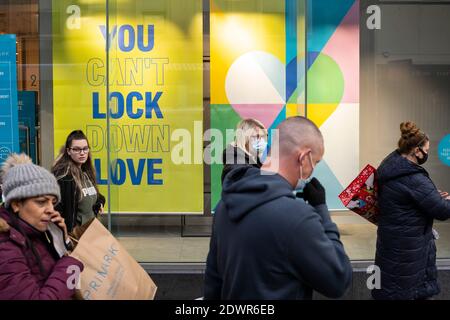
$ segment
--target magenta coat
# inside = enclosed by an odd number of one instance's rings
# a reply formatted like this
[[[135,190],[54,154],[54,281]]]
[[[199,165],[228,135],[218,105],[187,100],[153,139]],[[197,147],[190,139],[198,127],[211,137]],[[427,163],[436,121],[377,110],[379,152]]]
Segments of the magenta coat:
[[[79,261],[71,257],[65,256],[59,259],[58,258],[47,239],[45,234],[37,230],[22,220],[18,220],[20,228],[26,234],[39,256],[42,264],[42,273],[30,247],[27,246],[25,237],[17,230],[11,226],[11,213],[1,206],[0,211],[0,300],[66,300],[71,299],[74,293],[74,289],[69,289],[67,283],[68,278],[74,273],[68,274],[67,271],[69,266],[77,266],[82,272],[83,268],[83,264]]]

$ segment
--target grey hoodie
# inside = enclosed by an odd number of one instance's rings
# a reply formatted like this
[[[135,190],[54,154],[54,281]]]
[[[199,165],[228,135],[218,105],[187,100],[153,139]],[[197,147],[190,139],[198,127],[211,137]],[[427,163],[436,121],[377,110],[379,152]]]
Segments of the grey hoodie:
[[[216,209],[205,275],[205,299],[309,299],[313,289],[329,297],[336,298],[342,296],[351,282],[352,270],[350,262],[344,250],[337,227],[331,220],[325,204],[314,208],[303,201],[295,198],[292,186],[280,175],[261,175],[259,169],[248,166],[242,166],[234,169],[226,175],[223,185],[222,198]]]

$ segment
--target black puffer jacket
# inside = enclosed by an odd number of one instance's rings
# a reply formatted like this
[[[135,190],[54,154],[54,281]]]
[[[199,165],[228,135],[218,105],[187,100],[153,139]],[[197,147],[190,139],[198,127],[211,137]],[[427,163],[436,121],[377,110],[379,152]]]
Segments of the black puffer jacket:
[[[71,232],[76,225],[77,221],[78,204],[80,197],[79,191],[73,178],[71,174],[67,174],[57,180],[60,187],[61,195],[61,201],[55,206],[55,210],[61,213],[62,217],[65,219],[65,223],[69,232]],[[97,203],[93,206],[97,208],[101,205],[104,206],[106,201],[105,197],[99,193],[97,195]],[[58,177],[59,177],[58,173],[53,173]],[[97,217],[97,214],[93,208],[94,213]]]
[[[380,218],[378,228],[376,259],[376,264],[381,270],[381,290],[372,290],[372,296],[376,299],[399,299],[403,300],[428,298],[441,292],[437,283],[436,250],[432,229],[434,219],[443,220],[450,218],[450,201],[443,199],[424,168],[413,163],[400,155],[399,151],[393,151],[382,163],[378,169]]]
[[[230,144],[223,152],[222,158],[224,166],[221,177],[222,185],[226,175],[233,169],[239,166],[252,166],[257,168],[261,168],[262,164],[259,159],[255,160],[251,158],[251,156],[238,147]]]

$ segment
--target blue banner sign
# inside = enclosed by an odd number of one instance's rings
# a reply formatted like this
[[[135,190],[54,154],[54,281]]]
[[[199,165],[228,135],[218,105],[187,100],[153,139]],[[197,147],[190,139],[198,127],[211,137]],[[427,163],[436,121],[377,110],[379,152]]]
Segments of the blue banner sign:
[[[10,153],[20,151],[19,146],[18,108],[17,101],[17,89],[16,66],[16,35],[0,35],[0,164],[7,158]]]

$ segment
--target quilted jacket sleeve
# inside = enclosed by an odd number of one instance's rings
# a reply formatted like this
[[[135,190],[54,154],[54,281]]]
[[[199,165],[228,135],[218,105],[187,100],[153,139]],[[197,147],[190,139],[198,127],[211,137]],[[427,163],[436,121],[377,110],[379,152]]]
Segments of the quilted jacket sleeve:
[[[418,206],[423,213],[431,218],[437,219],[442,221],[450,218],[450,200],[446,200],[442,198],[439,192],[434,184],[430,178],[421,174],[419,174],[412,177],[412,183],[414,187],[410,189],[411,195],[414,201]]]
[[[59,211],[62,216],[65,220],[66,225],[69,233],[70,233],[75,225],[75,211],[77,192],[75,183],[71,177],[66,176],[58,180],[58,183],[60,187],[61,193],[61,201],[55,206],[55,210]]]
[[[82,272],[83,268],[83,264],[79,261],[71,257],[64,257],[58,260],[46,281],[41,287],[37,278],[31,271],[28,265],[25,257],[20,248],[9,242],[0,243],[0,300],[67,300],[71,298],[76,290],[68,288],[67,281],[72,274],[67,270],[71,266],[77,266]]]

